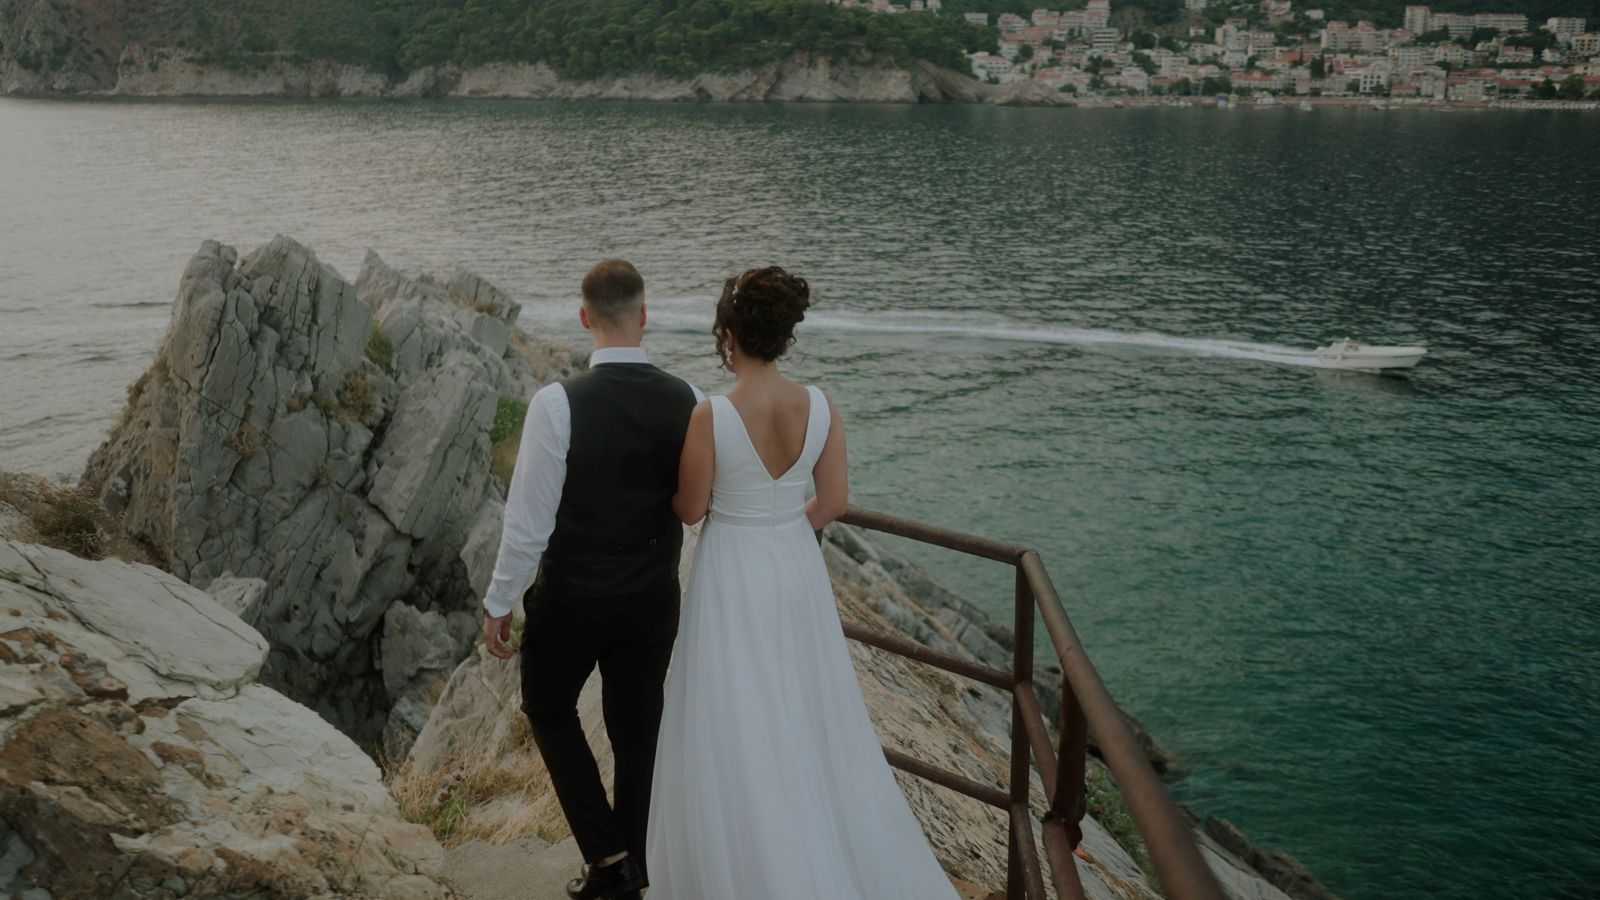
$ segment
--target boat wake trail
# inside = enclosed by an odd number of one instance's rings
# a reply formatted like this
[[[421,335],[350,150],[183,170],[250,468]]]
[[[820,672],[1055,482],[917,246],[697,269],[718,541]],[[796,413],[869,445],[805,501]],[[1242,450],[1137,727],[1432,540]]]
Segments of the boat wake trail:
[[[1319,360],[1308,350],[1272,344],[1189,338],[1154,333],[1033,325],[1012,321],[974,321],[967,317],[945,319],[878,317],[843,315],[808,316],[801,329],[814,332],[945,337],[998,342],[1067,345],[1095,348],[1133,348],[1201,356],[1242,359],[1297,366],[1318,366]],[[709,320],[704,316],[669,307],[665,310],[652,307],[652,325],[674,332],[697,332],[709,329]]]

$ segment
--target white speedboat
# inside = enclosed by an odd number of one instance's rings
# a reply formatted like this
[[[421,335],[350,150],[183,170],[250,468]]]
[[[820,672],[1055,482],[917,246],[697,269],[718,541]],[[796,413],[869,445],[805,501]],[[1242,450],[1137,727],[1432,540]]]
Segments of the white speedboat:
[[[1415,366],[1427,352],[1425,348],[1414,346],[1383,346],[1362,344],[1348,337],[1312,351],[1322,367],[1366,371],[1373,371],[1410,368]]]

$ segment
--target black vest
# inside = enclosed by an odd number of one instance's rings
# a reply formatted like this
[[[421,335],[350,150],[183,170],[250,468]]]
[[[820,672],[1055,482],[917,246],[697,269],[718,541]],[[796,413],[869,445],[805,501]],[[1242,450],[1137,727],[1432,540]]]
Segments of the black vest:
[[[677,583],[683,529],[670,504],[677,488],[679,460],[695,398],[686,382],[649,364],[617,363],[600,365],[562,382],[571,410],[571,440],[567,456],[567,472],[553,533],[542,559],[536,589],[563,598],[598,598],[630,593]]]

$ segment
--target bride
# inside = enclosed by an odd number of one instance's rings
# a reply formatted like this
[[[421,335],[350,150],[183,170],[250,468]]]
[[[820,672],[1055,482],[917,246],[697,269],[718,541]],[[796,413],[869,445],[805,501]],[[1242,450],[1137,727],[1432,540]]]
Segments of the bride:
[[[705,519],[683,603],[682,622],[672,661],[653,780],[646,849],[652,900],[955,900],[955,892],[933,855],[883,756],[849,658],[828,575],[813,532],[844,512],[847,493],[846,441],[839,413],[821,390],[787,380],[777,369],[810,302],[805,280],[770,266],[728,279],[716,309],[714,332],[724,367],[738,376],[732,391],[699,404],[691,416],[673,509],[689,525]],[[815,498],[806,500],[808,481],[815,482]]]

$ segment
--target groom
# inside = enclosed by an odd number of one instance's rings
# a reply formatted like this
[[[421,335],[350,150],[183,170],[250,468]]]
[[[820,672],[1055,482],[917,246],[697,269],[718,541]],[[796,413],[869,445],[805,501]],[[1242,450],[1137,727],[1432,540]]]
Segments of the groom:
[[[649,364],[641,345],[646,319],[643,278],[629,262],[613,259],[597,263],[582,280],[580,320],[595,344],[588,371],[537,391],[527,410],[519,453],[508,494],[498,560],[485,599],[484,639],[490,653],[508,660],[512,607],[520,597],[526,616],[521,652],[523,706],[559,801],[587,865],[582,875],[566,887],[570,898],[638,898],[645,885],[644,852],[654,758],[663,705],[663,684],[678,626],[680,591],[678,572],[683,530],[671,507],[689,416],[701,396],[697,389]],[[596,666],[601,674],[604,719],[614,758],[614,807],[608,798],[575,708],[579,693]]]

